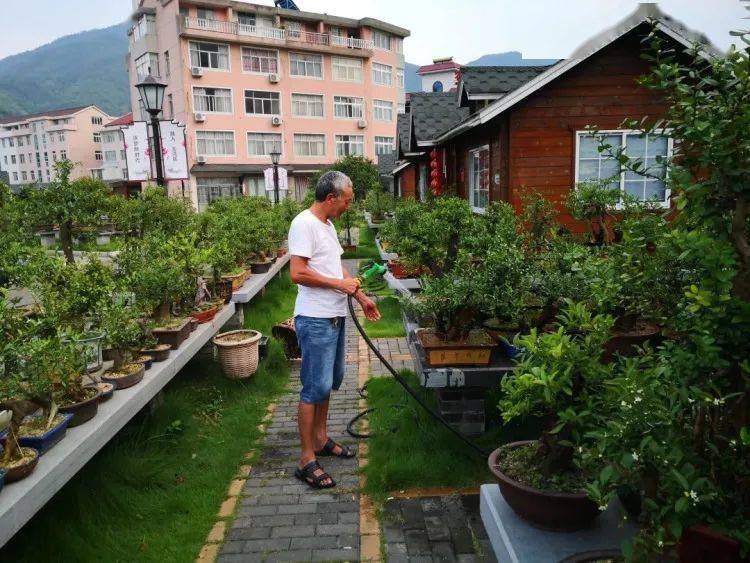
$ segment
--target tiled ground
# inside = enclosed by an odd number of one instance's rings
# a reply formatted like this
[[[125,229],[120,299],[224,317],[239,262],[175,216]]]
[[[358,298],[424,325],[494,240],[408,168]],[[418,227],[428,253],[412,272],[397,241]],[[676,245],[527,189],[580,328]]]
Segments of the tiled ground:
[[[414,370],[414,364],[407,345],[406,338],[400,337],[398,338],[381,338],[373,339],[373,342],[383,355],[397,371],[404,369]],[[378,377],[391,374],[388,370],[371,350],[368,350],[369,354],[370,368],[370,372],[372,376]]]

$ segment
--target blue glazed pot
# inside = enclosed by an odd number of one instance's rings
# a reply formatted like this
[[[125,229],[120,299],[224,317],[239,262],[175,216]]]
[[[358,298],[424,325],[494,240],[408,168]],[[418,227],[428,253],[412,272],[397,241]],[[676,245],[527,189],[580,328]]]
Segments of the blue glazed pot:
[[[64,420],[41,436],[32,437],[22,436],[19,439],[19,445],[23,447],[31,447],[39,451],[39,454],[42,455],[48,451],[65,436],[69,422],[73,417],[72,413],[63,414]]]
[[[1,492],[4,484],[5,471],[4,469],[0,469],[0,490]]]
[[[504,338],[500,338],[498,342],[499,347],[508,358],[513,359],[519,358],[524,352],[524,348],[515,346],[509,342]]]

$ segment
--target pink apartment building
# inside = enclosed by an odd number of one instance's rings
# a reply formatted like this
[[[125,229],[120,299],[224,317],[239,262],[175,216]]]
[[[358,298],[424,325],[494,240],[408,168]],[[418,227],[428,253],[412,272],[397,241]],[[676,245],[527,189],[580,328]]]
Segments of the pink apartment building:
[[[0,169],[8,173],[10,185],[16,189],[23,185],[36,183],[47,184],[54,178],[54,162],[67,158],[75,164],[71,177],[91,176],[102,179],[104,155],[101,146],[101,137],[104,124],[113,118],[94,105],[79,107],[47,111],[28,115],[0,118]]]
[[[378,155],[392,152],[396,146],[396,116],[404,108],[403,39],[410,34],[406,29],[371,18],[353,19],[228,0],[134,0],[133,26],[130,32],[129,67],[133,113],[136,120],[148,120],[134,85],[150,72],[167,84],[162,118],[186,124],[189,180],[169,182],[169,193],[177,195],[184,189],[199,211],[215,198],[266,194],[263,171],[271,165],[270,151],[281,151],[280,166],[288,171],[289,195],[302,198],[308,186],[311,173],[347,154],[360,154],[376,161]]]

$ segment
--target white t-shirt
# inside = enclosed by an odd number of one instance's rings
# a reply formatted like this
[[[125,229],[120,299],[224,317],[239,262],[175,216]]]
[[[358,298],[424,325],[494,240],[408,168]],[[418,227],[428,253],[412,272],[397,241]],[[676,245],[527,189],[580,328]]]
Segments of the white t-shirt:
[[[317,273],[330,278],[343,279],[343,270],[340,258],[344,251],[339,242],[335,227],[330,221],[323,223],[308,209],[298,214],[292,221],[289,232],[288,241],[290,255],[308,258],[308,266]],[[312,317],[327,318],[346,316],[347,308],[347,297],[345,293],[332,289],[299,285],[295,306],[294,316],[301,315]]]

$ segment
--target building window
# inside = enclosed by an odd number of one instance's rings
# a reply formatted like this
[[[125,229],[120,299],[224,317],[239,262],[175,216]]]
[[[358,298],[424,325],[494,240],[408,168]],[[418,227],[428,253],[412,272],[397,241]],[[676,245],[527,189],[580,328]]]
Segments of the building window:
[[[212,201],[225,198],[237,198],[242,197],[242,190],[240,182],[237,178],[226,178],[222,177],[216,178],[204,178],[198,177],[196,180],[197,187],[198,205],[199,212],[205,210]]]
[[[8,162],[8,155],[4,155],[4,162],[7,166]]]
[[[16,164],[16,155],[11,155],[11,164]]]
[[[165,72],[165,76],[170,78],[171,74],[171,69],[170,54],[168,50],[164,52]]]
[[[60,157],[62,160],[66,160],[67,158],[67,154],[65,150],[61,150],[60,153]],[[37,154],[37,166],[40,166],[39,162],[38,153]]]
[[[343,57],[332,57],[332,65],[333,79],[339,81],[346,81],[361,82],[363,78],[362,63],[361,59],[355,59]]]
[[[292,94],[292,115],[298,117],[324,117],[324,99],[322,95],[302,94]]]
[[[441,81],[435,81],[432,86],[432,91],[435,92],[443,92],[443,85]]]
[[[91,174],[92,178],[101,180],[102,178],[103,180],[103,173],[102,169],[91,169]]]
[[[191,66],[209,69],[224,70],[230,70],[229,45],[201,42],[190,42],[190,62]]]
[[[404,114],[406,109],[405,103],[398,103],[398,113],[400,114]]]
[[[372,34],[372,38],[374,43],[375,48],[380,49],[387,50],[391,50],[391,36],[388,34],[377,30],[373,30]]]
[[[133,32],[134,40],[138,40],[147,35],[156,33],[156,19],[154,15],[146,14],[140,18],[135,26],[134,25]]]
[[[280,104],[280,94],[276,92],[245,90],[245,109],[247,114],[264,115],[281,115]]]
[[[278,55],[277,51],[273,50],[254,48],[250,48],[242,47],[242,59],[243,71],[248,72],[269,74],[274,73],[278,73]]]
[[[58,141],[60,142],[64,142],[65,140],[65,134],[61,132],[58,136]]]
[[[666,185],[666,160],[672,155],[672,141],[667,135],[647,134],[636,131],[615,131],[601,132],[597,135],[581,132],[577,133],[577,153],[576,182],[591,180],[607,181],[612,188],[619,188],[620,192],[628,195],[636,201],[658,201],[665,207],[669,205],[669,190]],[[617,159],[610,155],[598,152],[599,138],[612,147],[610,151],[615,152],[622,148],[625,155],[642,165],[645,175],[622,170]]]
[[[214,21],[216,20],[215,11],[212,9],[197,8],[197,19],[203,20]]]
[[[126,161],[127,157],[126,156],[126,151],[124,150],[120,150],[120,158],[122,161]]]
[[[27,181],[28,177],[27,174],[28,173],[24,171],[20,174],[22,175],[22,179],[23,181]]]
[[[400,89],[404,89],[404,70],[402,69],[397,69],[396,72],[396,83],[397,85]]]
[[[235,152],[234,139],[234,133],[230,131],[196,131],[197,150],[197,154],[204,156],[234,156]]]
[[[110,132],[106,132],[102,133],[101,139],[103,143],[105,143],[110,144],[115,142],[116,140],[116,136],[115,138],[116,133],[112,131],[108,131]]]
[[[268,156],[272,152],[282,152],[282,138],[281,134],[272,133],[248,132],[247,134],[248,156]]]
[[[325,135],[311,134],[294,134],[294,151],[296,156],[325,156]]]
[[[117,159],[117,151],[115,150],[109,150],[104,152],[104,158],[105,162],[115,162]]]
[[[217,88],[203,88],[193,87],[193,103],[195,112],[226,113],[232,113],[232,96],[231,89]]]
[[[395,146],[394,137],[379,136],[375,136],[375,151],[377,155],[390,154],[394,152]]]
[[[336,118],[361,119],[364,115],[364,99],[362,98],[346,96],[334,96],[334,115]]]
[[[403,38],[399,37],[393,37],[391,42],[393,50],[398,53],[403,53]]]
[[[100,161],[104,160],[103,159],[103,155],[101,150],[97,150],[96,152],[95,150],[95,160]],[[48,165],[47,158],[47,153],[45,153],[45,165]]]
[[[18,182],[18,174],[17,172],[13,172],[13,178],[14,182]]]
[[[17,146],[19,147],[23,146],[23,137],[19,137],[17,140]]]
[[[93,142],[97,143],[101,143],[101,134],[98,132],[94,132],[93,135]]]
[[[174,119],[174,109],[173,96],[172,94],[168,94],[168,107],[170,119]]]
[[[388,65],[385,65],[377,63],[372,63],[372,79],[375,84],[383,85],[388,86],[392,86],[392,67]]]
[[[489,201],[489,146],[486,145],[469,152],[469,158],[470,204],[476,210],[485,210]]]
[[[135,59],[135,69],[139,80],[141,80],[150,74],[153,76],[160,76],[159,70],[158,53],[146,53]],[[99,124],[101,124],[101,118],[97,118],[100,120]]]
[[[25,156],[24,154],[20,154],[19,156],[19,160],[20,164],[25,164]]]
[[[122,168],[121,170],[122,178],[126,180],[128,179],[128,173],[127,168]]]
[[[238,21],[239,25],[254,27],[256,24],[256,17],[254,13],[239,12],[237,13]]]
[[[34,170],[30,171],[30,177],[33,182],[36,178]]]
[[[359,135],[335,135],[336,152],[336,156],[339,157],[353,155],[364,155],[364,137]]]
[[[11,137],[12,138],[8,138],[9,146],[10,147],[14,147],[14,139]]]
[[[373,115],[375,120],[380,121],[393,121],[393,103],[389,101],[379,100],[374,100],[373,107]]]
[[[322,78],[322,55],[290,53],[290,76],[301,77]]]

